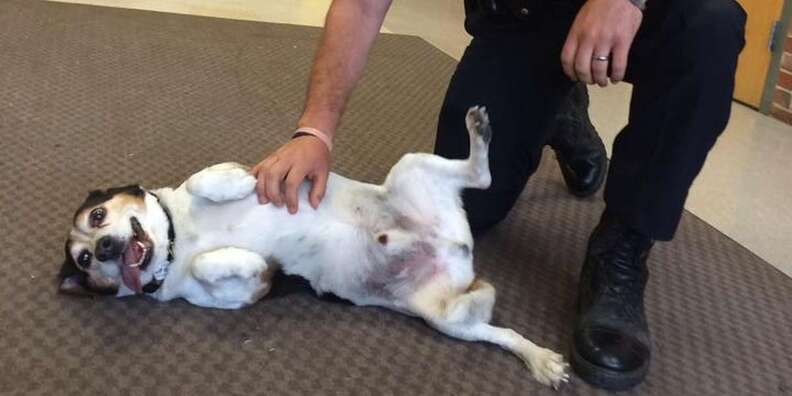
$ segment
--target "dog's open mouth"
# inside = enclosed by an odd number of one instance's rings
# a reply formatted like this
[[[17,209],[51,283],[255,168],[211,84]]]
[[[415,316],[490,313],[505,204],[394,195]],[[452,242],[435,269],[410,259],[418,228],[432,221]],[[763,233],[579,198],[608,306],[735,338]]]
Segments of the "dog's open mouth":
[[[136,218],[131,218],[132,235],[129,240],[123,255],[121,266],[122,280],[127,287],[137,293],[142,293],[142,287],[140,277],[140,273],[146,269],[153,255],[153,243],[145,232]]]

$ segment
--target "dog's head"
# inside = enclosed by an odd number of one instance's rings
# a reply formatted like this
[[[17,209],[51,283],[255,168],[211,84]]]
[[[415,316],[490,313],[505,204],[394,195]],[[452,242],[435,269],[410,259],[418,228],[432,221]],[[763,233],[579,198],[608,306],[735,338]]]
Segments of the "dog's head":
[[[155,272],[167,263],[169,220],[155,196],[136,185],[122,187],[92,191],[75,213],[71,230],[65,245],[65,259],[59,276],[60,290],[67,293],[82,295],[114,295],[121,296],[141,293],[143,286],[152,280]]]

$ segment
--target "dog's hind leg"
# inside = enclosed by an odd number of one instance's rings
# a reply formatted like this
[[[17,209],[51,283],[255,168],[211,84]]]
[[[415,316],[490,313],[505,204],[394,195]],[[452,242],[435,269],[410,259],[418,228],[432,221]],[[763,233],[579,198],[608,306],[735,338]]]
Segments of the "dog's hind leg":
[[[489,166],[489,144],[492,138],[492,130],[487,112],[485,107],[474,106],[468,110],[466,117],[466,125],[468,130],[470,141],[470,151],[468,161],[468,165],[470,184],[465,187],[483,188],[484,189],[488,188],[491,182],[491,176]]]
[[[437,298],[438,294],[430,290],[419,292],[411,302],[411,307],[433,327],[449,336],[468,341],[482,341],[496,344],[512,352],[522,359],[531,371],[535,379],[541,383],[556,388],[563,382],[569,381],[566,372],[567,365],[560,354],[538,346],[511,329],[488,325],[495,299],[495,289],[488,283],[476,279],[466,292],[446,299]]]
[[[422,181],[438,186],[450,185],[456,189],[467,188],[487,189],[492,181],[489,166],[489,146],[492,136],[492,130],[485,107],[476,106],[469,109],[465,119],[470,139],[470,153],[468,158],[464,160],[453,160],[426,153],[413,153],[405,155],[393,168],[384,184],[392,191],[401,189],[406,185]]]
[[[562,383],[568,381],[569,376],[566,372],[568,364],[564,362],[563,357],[551,350],[538,346],[511,329],[494,326],[481,322],[468,324],[464,323],[451,323],[443,321],[429,322],[433,327],[450,336],[468,341],[481,341],[493,343],[512,352],[522,359],[529,369],[536,380],[543,384],[557,389]]]

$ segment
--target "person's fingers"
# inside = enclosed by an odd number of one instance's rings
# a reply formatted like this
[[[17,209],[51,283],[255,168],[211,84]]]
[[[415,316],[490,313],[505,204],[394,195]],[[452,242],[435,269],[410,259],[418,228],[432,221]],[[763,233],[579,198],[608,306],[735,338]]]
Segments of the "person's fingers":
[[[265,204],[269,203],[269,199],[267,198],[266,191],[266,172],[259,171],[256,176],[257,183],[256,184],[256,191],[258,198],[259,204]]]
[[[267,169],[272,166],[277,162],[277,157],[272,156],[267,158],[258,164],[254,166],[251,170],[251,174],[255,177],[257,181],[256,186],[256,191],[258,198],[260,204],[266,204],[270,202],[266,195],[266,191]]]
[[[623,41],[617,41],[612,51],[611,68],[611,81],[615,83],[622,81],[626,74],[629,52],[629,45],[625,45]]]
[[[298,208],[298,201],[299,199],[298,194],[299,188],[306,176],[306,172],[300,168],[292,167],[284,181],[286,202],[289,213],[293,214],[297,212]]]
[[[256,174],[272,166],[279,161],[279,156],[276,154],[272,154],[267,157],[257,164],[251,169],[251,173]]]
[[[298,139],[291,141],[282,147],[275,153],[266,158],[252,168],[251,172],[256,178],[256,191],[260,204],[272,203],[279,208],[286,204],[288,211],[293,214],[299,210],[299,188],[307,177],[318,180],[316,188],[312,186],[309,200],[312,206],[317,207],[325,192],[330,159],[328,150],[321,141],[312,139]]]
[[[604,45],[600,44],[592,55],[594,58],[591,63],[592,79],[600,86],[605,88],[608,84],[608,68],[610,61],[610,59],[603,61],[595,58],[602,57],[606,57],[610,58],[610,50],[609,45]]]
[[[561,58],[562,66],[565,74],[573,81],[577,81],[577,76],[575,72],[575,56],[578,45],[578,40],[575,32],[571,31],[562,50]]]
[[[578,47],[575,56],[574,70],[578,80],[585,82],[587,84],[593,84],[592,75],[592,71],[591,67],[593,51],[593,45],[590,40],[583,40]]]
[[[315,174],[312,179],[312,185],[310,193],[309,198],[311,205],[314,209],[317,209],[321,201],[325,195],[328,177],[328,171],[320,171]]]
[[[285,175],[288,171],[288,167],[283,166],[279,164],[276,164],[267,171],[265,187],[267,199],[279,207],[281,207],[283,203],[283,198],[281,190],[281,184]]]

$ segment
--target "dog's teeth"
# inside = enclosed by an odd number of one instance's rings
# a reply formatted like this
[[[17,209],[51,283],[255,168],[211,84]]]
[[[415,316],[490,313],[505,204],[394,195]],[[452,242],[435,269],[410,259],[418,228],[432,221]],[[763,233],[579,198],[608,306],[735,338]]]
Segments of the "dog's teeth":
[[[130,267],[137,267],[141,266],[144,261],[146,253],[145,251],[144,251],[139,261],[130,265]]]

